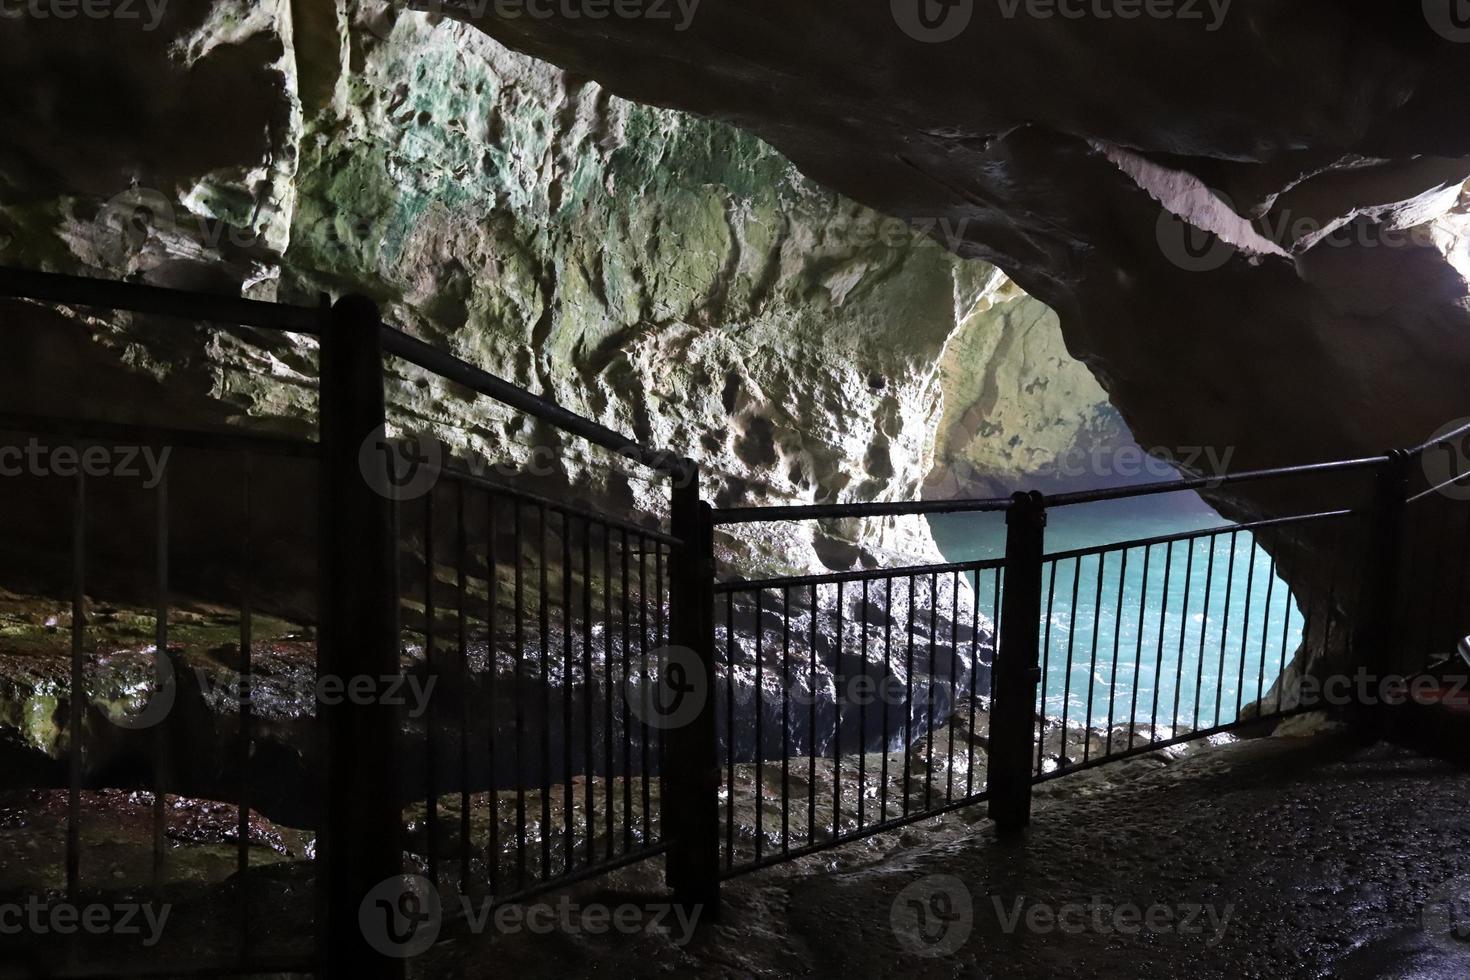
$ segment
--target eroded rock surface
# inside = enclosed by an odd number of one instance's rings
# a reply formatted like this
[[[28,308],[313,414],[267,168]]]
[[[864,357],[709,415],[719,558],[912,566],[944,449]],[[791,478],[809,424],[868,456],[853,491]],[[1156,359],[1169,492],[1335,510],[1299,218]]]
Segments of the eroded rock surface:
[[[128,276],[146,282],[314,303],[319,292],[361,291],[379,301],[392,323],[609,426],[700,459],[717,503],[913,499],[952,468],[934,455],[941,410],[963,419],[959,398],[988,399],[963,380],[943,389],[936,366],[961,333],[963,349],[992,351],[983,372],[1009,396],[1026,393],[1034,369],[1086,376],[1060,353],[1054,327],[1030,303],[1027,347],[1049,351],[1043,364],[1007,354],[1005,309],[1028,302],[986,263],[957,260],[944,249],[965,234],[964,223],[917,229],[830,193],[756,138],[727,124],[623,101],[589,78],[510,51],[470,25],[376,1],[328,6],[220,3],[187,11],[166,8],[155,30],[104,22],[8,21],[0,45],[13,138],[0,153],[0,248],[6,261],[30,267]],[[244,421],[309,435],[315,414],[313,345],[250,331],[202,331],[146,317],[73,318],[29,307],[16,313],[15,410],[159,420]],[[499,460],[617,508],[664,509],[664,489],[581,445],[396,362],[389,396],[399,428],[438,436],[456,453]],[[754,566],[845,567],[878,550],[933,556],[923,522],[763,528],[735,543]],[[1017,407],[1002,429],[1008,453],[1024,456],[1034,420],[1056,414],[1063,420],[1037,439],[1046,451],[1110,413],[1095,385],[1067,389],[1081,405]],[[982,425],[954,451],[981,468],[1015,465],[976,445],[993,431]]]

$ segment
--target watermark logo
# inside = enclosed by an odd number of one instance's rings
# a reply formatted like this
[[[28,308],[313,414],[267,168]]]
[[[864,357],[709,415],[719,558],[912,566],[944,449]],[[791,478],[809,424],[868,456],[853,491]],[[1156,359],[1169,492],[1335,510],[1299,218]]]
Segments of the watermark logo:
[[[364,937],[373,948],[384,955],[396,958],[411,958],[426,952],[437,941],[442,924],[442,906],[438,893],[430,881],[419,875],[404,875],[387,878],[371,890],[360,905],[359,922]]]
[[[1441,426],[1430,438],[1436,445],[1431,445],[1421,453],[1421,466],[1429,485],[1436,488],[1441,495],[1456,501],[1470,500],[1470,431],[1461,432],[1453,439],[1445,438],[1470,425],[1470,418],[1460,418]]]
[[[904,887],[896,897],[890,909],[890,925],[896,938],[905,949],[919,957],[934,958],[953,955],[968,941],[974,926],[973,898],[962,880],[953,875],[938,874],[927,876]]]
[[[955,39],[969,26],[974,13],[974,0],[890,0],[891,13],[895,22],[910,38],[925,43],[941,43]]]
[[[692,649],[679,646],[666,646],[650,652],[651,674],[631,674],[624,680],[624,696],[631,711],[648,728],[662,730],[678,729],[691,724],[701,712],[709,693],[709,679],[703,663]]]
[[[153,689],[145,708],[135,714],[125,712],[120,715],[107,714],[111,723],[121,728],[129,730],[140,730],[153,727],[163,722],[171,713],[177,697],[176,676],[172,662],[166,651],[150,647],[150,658],[153,664],[154,682]]]
[[[1470,42],[1470,0],[1423,0],[1422,6],[1425,18],[1430,27],[1438,34],[1451,42],[1460,43]]]
[[[1461,954],[1470,953],[1470,875],[1462,875],[1449,881],[1434,892],[1424,906],[1421,919],[1423,928],[1432,942],[1441,947]]]
[[[418,874],[386,878],[369,892],[358,911],[363,936],[373,948],[386,955],[403,960],[423,954],[438,941],[445,921],[453,915],[472,935],[552,934],[597,936],[612,933],[627,935],[647,934],[664,936],[676,946],[685,947],[693,938],[704,907],[663,902],[607,904],[577,902],[565,894],[554,902],[496,904],[493,898],[475,898],[459,892],[442,901],[431,882]]]
[[[1170,211],[1162,208],[1156,226],[1156,240],[1162,252],[1169,262],[1186,272],[1205,272],[1216,271],[1224,267],[1236,253],[1236,248],[1212,232],[1199,228]]]
[[[381,425],[363,441],[359,453],[359,464],[361,472],[368,485],[378,494],[390,500],[403,501],[418,499],[431,491],[437,482],[442,461],[442,450],[439,441],[429,436],[412,435],[402,438],[389,438]]]

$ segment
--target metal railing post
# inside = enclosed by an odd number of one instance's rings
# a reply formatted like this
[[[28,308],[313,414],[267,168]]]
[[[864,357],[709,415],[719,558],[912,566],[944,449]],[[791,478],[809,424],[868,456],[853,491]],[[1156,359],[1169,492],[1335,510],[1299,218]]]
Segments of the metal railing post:
[[[1357,686],[1359,694],[1368,695],[1368,702],[1355,702],[1349,717],[1355,726],[1370,734],[1382,731],[1384,713],[1373,697],[1380,689],[1382,680],[1400,668],[1398,653],[1403,624],[1399,620],[1400,598],[1400,571],[1410,467],[1413,457],[1403,450],[1391,450],[1387,461],[1376,470],[1373,500],[1370,506],[1365,579],[1359,615],[1360,624],[1355,642],[1359,663],[1347,665],[1349,670],[1360,668],[1367,672],[1370,683]]]
[[[701,500],[698,464],[685,459],[674,476],[671,514],[672,534],[682,542],[671,560],[670,593],[670,635],[673,648],[662,664],[660,696],[695,699],[682,709],[677,699],[669,715],[671,727],[663,741],[663,829],[670,839],[666,868],[667,881],[678,902],[701,910],[701,922],[717,917],[719,909],[719,776],[714,686],[715,677],[713,619],[715,566],[713,546],[713,516],[709,505]]]
[[[1017,492],[1007,512],[1007,532],[1000,634],[994,658],[988,770],[989,814],[1003,835],[1018,832],[1030,823],[1032,779],[1033,738],[1036,728],[1036,693],[1040,678],[1039,655],[1041,632],[1042,574],[1046,515],[1041,494]]]
[[[391,499],[370,483],[361,463],[363,447],[382,436],[385,414],[379,311],[371,300],[345,296],[331,309],[320,343],[320,556],[322,581],[317,679],[385,678],[400,674],[397,633],[396,556]],[[370,943],[360,923],[360,910],[372,889],[402,872],[401,819],[395,755],[398,727],[397,710],[383,698],[338,698],[317,705],[324,782],[317,855],[318,942],[322,976],[330,978],[402,978],[404,961],[386,956]]]

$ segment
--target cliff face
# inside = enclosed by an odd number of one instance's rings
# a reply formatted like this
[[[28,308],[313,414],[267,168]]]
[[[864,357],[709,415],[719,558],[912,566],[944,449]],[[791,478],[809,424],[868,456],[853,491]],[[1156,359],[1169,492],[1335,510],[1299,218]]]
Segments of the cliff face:
[[[166,13],[153,31],[92,22],[16,21],[0,39],[0,105],[17,124],[0,155],[0,245],[4,261],[29,267],[126,275],[148,282],[312,303],[319,292],[363,291],[381,303],[389,322],[614,428],[701,460],[717,503],[913,499],[964,472],[957,493],[1026,472],[1032,457],[1121,431],[1099,388],[1063,353],[1054,319],[989,265],[950,254],[967,233],[965,217],[915,228],[822,189],[758,139],[723,123],[623,101],[589,79],[509,51],[473,26],[384,4],[221,3]],[[69,338],[65,355],[36,340],[12,368],[11,408],[176,421],[180,413],[309,432],[315,408],[312,347],[240,331],[194,332],[144,317],[75,320],[32,309],[23,314],[34,338],[49,330]],[[431,433],[457,452],[532,464],[550,447],[561,457],[541,478],[625,506],[662,507],[663,490],[640,473],[404,365],[392,366],[391,412],[399,429]],[[926,526],[917,522],[772,529],[744,541],[757,563],[849,567],[866,551],[932,552]]]
[[[1462,380],[1470,366],[1467,295],[1458,190],[1470,172],[1470,137],[1457,125],[1470,99],[1470,47],[1447,2],[1387,6],[1362,2],[1238,0],[1211,17],[1201,5],[1165,4],[1126,15],[1106,3],[1046,16],[1041,5],[781,3],[777,0],[705,0],[686,26],[657,18],[502,17],[464,3],[444,8],[514,46],[597,78],[621,95],[729,119],[767,138],[810,176],[883,212],[929,222],[966,220],[957,252],[994,262],[1058,314],[1068,349],[1092,371],[1141,442],[1148,446],[1230,448],[1240,469],[1355,455],[1416,443],[1465,412]],[[1240,490],[1211,497],[1234,515],[1280,513],[1295,502],[1275,489]]]
[[[943,411],[935,436],[935,461],[924,491],[927,498],[1004,496],[1018,489],[1052,491],[1127,482],[1139,473],[1108,463],[1120,447],[1133,445],[1131,437],[1094,377],[1066,351],[1054,311],[1024,294],[998,270],[972,291],[939,361]]]

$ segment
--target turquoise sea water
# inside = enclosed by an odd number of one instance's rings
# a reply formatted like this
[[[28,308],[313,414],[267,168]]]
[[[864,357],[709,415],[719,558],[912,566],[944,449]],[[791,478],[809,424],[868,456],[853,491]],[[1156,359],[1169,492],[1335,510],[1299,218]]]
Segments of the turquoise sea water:
[[[1158,723],[1163,728],[1207,728],[1234,720],[1239,706],[1268,693],[1301,640],[1302,616],[1284,583],[1276,577],[1270,556],[1257,545],[1249,531],[1047,562],[1043,571],[1043,603],[1048,609],[1043,645],[1045,714],[1076,724]],[[1231,526],[1190,492],[1054,509],[1048,513],[1046,554],[1160,536]],[[931,516],[934,538],[949,561],[1002,557],[1005,533],[1003,514]],[[988,575],[980,582],[982,593],[992,587]]]

